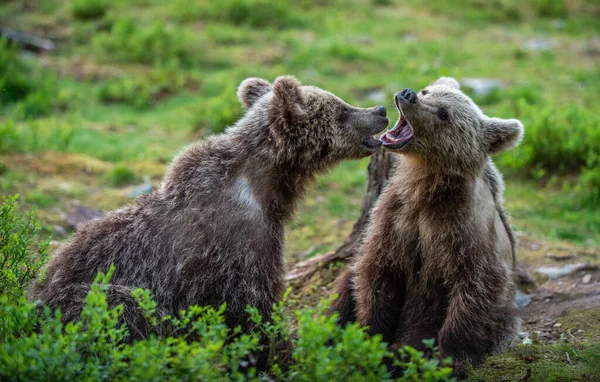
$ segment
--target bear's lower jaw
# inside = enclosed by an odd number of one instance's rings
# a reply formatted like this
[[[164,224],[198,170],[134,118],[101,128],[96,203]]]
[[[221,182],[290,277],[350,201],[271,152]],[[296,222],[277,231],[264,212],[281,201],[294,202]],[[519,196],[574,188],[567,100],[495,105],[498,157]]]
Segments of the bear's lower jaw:
[[[397,150],[402,148],[411,141],[414,135],[412,126],[410,124],[406,119],[402,113],[399,119],[393,128],[382,135],[380,139],[384,147],[388,149],[393,149]]]
[[[361,143],[367,148],[373,150],[379,148],[383,143],[382,141],[375,136],[372,136],[367,138]]]

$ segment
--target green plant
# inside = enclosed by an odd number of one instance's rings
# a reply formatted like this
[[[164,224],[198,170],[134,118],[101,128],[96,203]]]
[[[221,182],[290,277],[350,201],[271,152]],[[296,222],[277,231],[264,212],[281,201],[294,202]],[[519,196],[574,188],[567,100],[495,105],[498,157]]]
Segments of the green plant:
[[[37,152],[47,150],[65,151],[69,148],[72,139],[76,132],[72,126],[59,124],[52,120],[47,120],[42,123],[40,120],[32,120],[25,122],[16,123],[10,119],[2,123],[0,121],[0,153],[25,152]]]
[[[14,47],[4,38],[0,38],[0,90],[0,104],[4,104],[18,102],[19,111],[17,113],[20,117],[27,118],[38,117],[49,113],[56,105],[56,85],[55,78],[45,70],[41,70],[32,59],[25,60]]]
[[[415,349],[409,346],[402,347],[399,351],[399,356],[394,362],[395,365],[403,370],[403,375],[398,381],[449,381],[452,371],[451,365],[453,361],[449,358],[440,361],[438,358],[438,350],[434,343],[433,339],[423,341],[427,350],[434,354],[430,357],[425,357],[423,352]]]
[[[268,26],[279,29],[295,26],[301,26],[304,22],[299,16],[295,16],[296,11],[292,8],[291,3],[284,0],[225,0],[217,3],[213,2],[207,12],[210,17],[217,20],[224,21],[238,25],[244,25],[263,28]]]
[[[49,239],[42,241],[34,248],[33,242],[40,228],[35,219],[35,208],[26,216],[21,215],[16,212],[16,203],[18,195],[4,198],[0,210],[0,294],[9,303],[14,303],[24,296],[26,286],[36,277],[38,272],[46,261],[48,253]]]
[[[104,16],[109,7],[109,2],[106,0],[71,0],[71,12],[73,16],[77,19],[82,20],[90,20],[100,18]]]
[[[109,57],[111,61],[141,63],[145,64],[176,65],[185,61],[189,62],[192,57],[192,53],[187,40],[187,36],[179,29],[157,20],[150,25],[140,24],[131,19],[118,19],[112,26],[109,32],[100,33],[94,36],[92,44],[98,58],[105,61]]]
[[[110,185],[115,187],[119,187],[127,185],[133,184],[139,180],[138,176],[130,169],[124,165],[115,165],[105,176],[105,181]]]
[[[217,95],[207,99],[200,105],[194,108],[195,123],[194,123],[196,130],[206,130],[211,133],[222,133],[226,128],[234,123],[242,116],[243,112],[242,108],[237,98],[235,86],[228,85],[224,88]]]
[[[156,68],[146,75],[142,76],[127,76],[105,82],[100,85],[98,95],[101,101],[107,103],[125,103],[141,109],[149,106],[160,100],[175,94],[183,89],[189,81],[186,75],[180,72],[173,70],[167,70]]]

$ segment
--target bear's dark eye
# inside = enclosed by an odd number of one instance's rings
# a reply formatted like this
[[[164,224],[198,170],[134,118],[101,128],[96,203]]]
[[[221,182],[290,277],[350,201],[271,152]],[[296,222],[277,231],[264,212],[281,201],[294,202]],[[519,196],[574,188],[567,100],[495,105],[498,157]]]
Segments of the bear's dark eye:
[[[439,119],[443,121],[447,121],[449,117],[449,115],[445,108],[441,108],[437,110],[437,116]]]
[[[424,96],[428,94],[429,93],[428,90],[423,89],[422,91],[421,89],[421,94]]]

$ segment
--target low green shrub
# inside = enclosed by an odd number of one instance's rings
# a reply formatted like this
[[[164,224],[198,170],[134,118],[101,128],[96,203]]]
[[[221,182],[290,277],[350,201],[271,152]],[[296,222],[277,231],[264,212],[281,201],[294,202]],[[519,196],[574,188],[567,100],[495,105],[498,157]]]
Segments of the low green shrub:
[[[34,209],[26,216],[17,213],[16,208],[17,195],[10,197],[4,198],[0,210],[0,294],[7,304],[13,304],[25,295],[25,288],[36,275],[47,259],[49,240],[41,241],[36,247],[33,243],[40,228],[35,219]]]
[[[56,94],[57,90],[55,77],[46,71],[41,69],[33,59],[26,59],[22,57],[17,49],[4,39],[0,37],[0,90],[0,104],[18,103],[18,115],[23,118],[32,118],[45,115],[52,111],[56,105]]]
[[[498,159],[499,166],[508,171],[537,179],[548,179],[567,175],[570,182],[576,176],[575,185],[579,197],[590,203],[598,205],[599,189],[597,159],[600,155],[600,119],[590,110],[578,105],[574,104],[559,108],[549,106],[543,107],[522,98],[513,107],[525,126],[525,137],[519,148],[502,155]]]
[[[176,65],[185,62],[189,63],[192,58],[192,52],[189,46],[186,34],[180,29],[157,20],[150,25],[142,24],[131,19],[117,19],[112,25],[110,31],[96,34],[92,41],[92,45],[98,59],[103,61],[139,63],[144,64]]]
[[[105,15],[109,7],[109,2],[106,0],[71,0],[71,12],[74,18],[81,20],[91,20],[101,18]]]
[[[137,175],[133,171],[127,167],[123,165],[115,165],[105,176],[105,182],[114,187],[120,187],[136,183],[139,179]]]
[[[229,126],[236,122],[242,116],[243,112],[242,108],[237,98],[235,87],[228,85],[218,94],[209,98],[205,98],[200,105],[194,108],[193,112],[195,121],[194,124],[196,130],[200,130],[207,131],[214,134],[223,132]]]
[[[244,25],[257,28],[261,28],[270,27],[278,29],[282,29],[292,27],[298,27],[304,25],[304,20],[298,15],[298,11],[292,8],[292,3],[284,0],[224,0],[219,2],[212,2],[210,8],[207,9],[207,16],[215,20],[227,22],[237,25]]]
[[[157,68],[146,75],[131,75],[107,81],[102,83],[99,88],[98,96],[101,102],[108,103],[124,103],[141,109],[146,108],[154,104],[159,100],[177,93],[183,89],[190,81],[185,74],[175,70],[165,70]]]
[[[0,153],[22,152],[36,152],[48,150],[61,151],[67,151],[76,132],[75,128],[67,124],[59,123],[55,120],[50,119],[42,121],[38,120],[17,123],[9,119],[4,122],[0,122]]]
[[[427,4],[434,10],[446,14],[474,21],[510,22],[540,18],[556,19],[557,18],[567,18],[571,16],[584,14],[590,9],[594,9],[593,2],[585,0],[570,4],[567,0],[533,0],[525,2],[517,0],[482,1],[476,0],[441,0]]]

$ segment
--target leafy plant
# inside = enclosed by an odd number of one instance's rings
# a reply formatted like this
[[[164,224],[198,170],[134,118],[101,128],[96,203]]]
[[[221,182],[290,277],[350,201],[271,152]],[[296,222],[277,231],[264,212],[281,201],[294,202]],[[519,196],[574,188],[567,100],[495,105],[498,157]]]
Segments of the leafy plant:
[[[35,249],[33,243],[40,228],[35,219],[34,208],[27,216],[19,215],[16,211],[16,203],[18,195],[4,198],[0,210],[0,294],[6,298],[7,303],[14,303],[21,297],[25,295],[25,288],[37,275],[47,258],[50,239],[40,242]]]
[[[0,104],[19,102],[17,114],[21,117],[28,118],[37,117],[45,115],[52,111],[56,105],[56,85],[55,78],[45,70],[41,70],[31,59],[27,60],[22,57],[16,48],[3,38],[0,38],[0,90]]]
[[[132,20],[128,19],[118,19],[112,26],[109,32],[99,33],[93,39],[92,44],[98,58],[102,60],[109,56],[111,60],[119,62],[126,62],[147,64],[176,65],[185,61],[189,61],[192,55],[186,36],[181,30],[157,20],[150,25],[141,25]]]
[[[104,16],[109,7],[109,2],[106,0],[71,0],[71,12],[76,19],[83,20],[89,20],[101,18]]]
[[[105,177],[105,181],[112,186],[119,187],[131,184],[133,184],[138,181],[138,177],[132,170],[127,167],[123,165],[116,165],[107,173]]]

